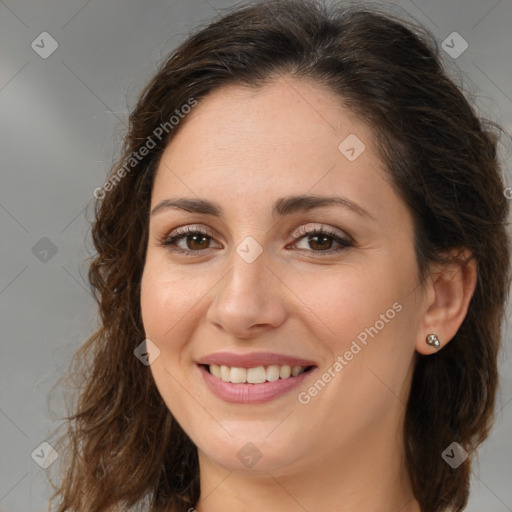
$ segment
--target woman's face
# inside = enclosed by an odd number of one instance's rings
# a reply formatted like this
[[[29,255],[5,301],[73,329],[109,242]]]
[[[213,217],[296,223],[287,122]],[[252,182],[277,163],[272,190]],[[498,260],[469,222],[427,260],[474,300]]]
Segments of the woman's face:
[[[371,130],[354,115],[340,106],[339,98],[312,82],[280,79],[254,91],[236,85],[217,89],[198,104],[185,121],[160,160],[152,193],[149,238],[141,292],[142,315],[146,336],[160,351],[150,366],[155,382],[168,408],[199,449],[200,459],[232,471],[267,471],[284,475],[321,464],[333,456],[345,459],[365,449],[370,457],[385,442],[394,450],[401,445],[399,431],[407,399],[424,301],[418,282],[411,216],[386,179],[384,166],[376,154]]]

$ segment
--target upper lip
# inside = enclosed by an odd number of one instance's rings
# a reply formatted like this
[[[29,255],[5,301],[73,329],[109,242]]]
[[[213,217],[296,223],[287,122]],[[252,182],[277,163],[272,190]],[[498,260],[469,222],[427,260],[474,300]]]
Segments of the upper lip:
[[[306,367],[311,366],[316,366],[314,362],[304,359],[292,356],[267,352],[256,352],[243,354],[239,354],[230,352],[216,352],[200,358],[196,363],[206,365],[215,364],[220,366],[223,365],[231,367],[249,368],[259,366],[277,365],[302,366]]]

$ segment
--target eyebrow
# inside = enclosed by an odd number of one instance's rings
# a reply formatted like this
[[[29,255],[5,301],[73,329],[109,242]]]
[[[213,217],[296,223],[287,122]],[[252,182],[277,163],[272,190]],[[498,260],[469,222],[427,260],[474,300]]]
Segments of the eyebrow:
[[[359,205],[345,198],[337,196],[299,195],[297,196],[290,196],[278,199],[274,204],[271,210],[272,216],[284,216],[328,206],[340,206],[356,213],[364,217],[368,217],[376,221],[375,217]],[[154,207],[151,213],[152,216],[169,209],[180,209],[188,212],[209,215],[221,218],[223,217],[223,211],[221,206],[217,203],[208,200],[196,198],[169,198],[161,201]]]

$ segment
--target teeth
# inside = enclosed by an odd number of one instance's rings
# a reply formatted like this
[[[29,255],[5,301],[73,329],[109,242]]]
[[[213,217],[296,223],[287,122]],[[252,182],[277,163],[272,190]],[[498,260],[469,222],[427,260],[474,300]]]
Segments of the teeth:
[[[295,366],[291,367],[287,365],[280,366],[278,365],[270,365],[267,367],[259,366],[251,368],[230,367],[223,365],[210,364],[209,367],[210,373],[216,377],[226,382],[237,383],[247,383],[256,384],[263,383],[267,381],[275,381],[279,379],[285,379],[291,376],[295,377],[301,374],[305,371],[306,367],[300,366]]]
[[[247,382],[247,370],[244,368],[239,368],[233,367],[230,371],[230,382],[235,383],[243,383]]]
[[[230,380],[230,368],[226,366],[220,366],[220,375],[221,379],[227,382],[231,381]]]
[[[301,373],[301,367],[297,366],[293,366],[295,367],[291,368],[291,375],[293,376],[297,376]]]
[[[247,369],[247,378],[246,382],[254,384],[261,383],[265,382],[267,378],[266,371],[262,365],[257,367]]]
[[[274,381],[279,379],[280,371],[278,370],[280,370],[279,366],[275,365],[271,365],[267,367],[266,376],[267,380],[270,381]]]
[[[221,378],[221,373],[219,365],[211,364],[209,367],[210,373],[216,377]]]
[[[279,375],[282,379],[290,377],[291,373],[291,367],[289,366],[282,366],[279,371]]]

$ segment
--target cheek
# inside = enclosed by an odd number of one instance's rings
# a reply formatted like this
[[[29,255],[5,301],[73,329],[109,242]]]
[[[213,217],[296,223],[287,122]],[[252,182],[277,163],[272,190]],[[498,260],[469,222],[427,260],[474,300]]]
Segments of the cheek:
[[[192,311],[201,299],[202,289],[198,289],[193,280],[177,275],[164,265],[153,264],[150,259],[146,264],[141,282],[141,313],[146,336],[155,341],[162,350],[171,338],[178,339],[176,335],[179,330],[183,331],[186,327],[187,312]]]
[[[141,310],[144,329],[146,337],[155,343],[160,351],[159,356],[150,364],[150,369],[157,387],[168,408],[180,416],[180,412],[190,408],[190,393],[193,393],[192,386],[188,381],[190,375],[186,368],[182,367],[180,362],[188,347],[187,343],[197,325],[197,314],[199,301],[205,294],[202,288],[198,288],[195,282],[188,277],[180,276],[173,272],[165,262],[156,263],[148,257],[141,281]],[[188,389],[188,393],[183,393],[183,385]]]
[[[414,344],[417,321],[413,290],[416,277],[414,259],[403,258],[400,270],[395,263],[395,259],[389,254],[373,260],[373,265],[337,268],[328,279],[315,280],[311,275],[303,281],[308,290],[311,308],[322,321],[319,328],[326,333],[321,340],[327,345],[333,365],[338,356],[342,356],[343,369],[338,365],[337,375],[342,375],[331,388],[339,392],[353,385],[358,389],[352,392],[352,401],[347,410],[357,406],[357,400],[374,401],[376,406],[384,399],[395,397],[388,389],[396,390],[397,395],[401,393],[414,352]]]
[[[379,330],[386,328],[395,320],[397,305],[393,310],[393,304],[401,301],[404,295],[404,281],[401,275],[392,271],[382,261],[380,265],[373,265],[363,269],[360,265],[333,268],[332,272],[322,269],[321,273],[302,273],[300,282],[295,283],[300,292],[299,298],[303,300],[311,312],[310,316],[315,317],[320,321],[319,328],[326,331],[325,339],[332,338],[332,348],[344,349],[345,345],[376,323]],[[383,314],[385,319],[380,319]]]
[[[146,265],[141,282],[141,308],[142,318],[146,336],[156,342],[160,345],[163,332],[171,327],[176,312],[175,308],[179,306],[178,301],[172,302],[172,295],[170,292],[170,287],[162,282],[159,272]],[[168,311],[168,315],[164,315],[165,311]]]

